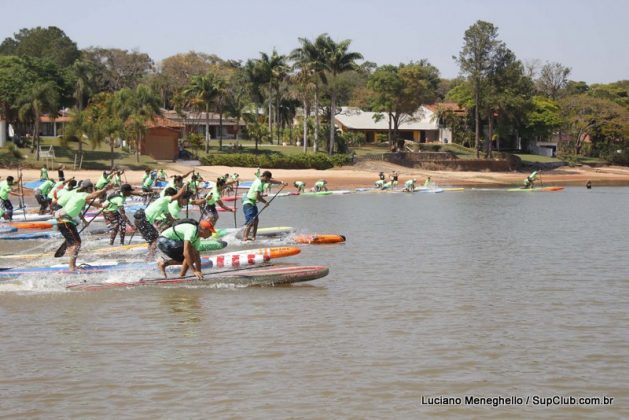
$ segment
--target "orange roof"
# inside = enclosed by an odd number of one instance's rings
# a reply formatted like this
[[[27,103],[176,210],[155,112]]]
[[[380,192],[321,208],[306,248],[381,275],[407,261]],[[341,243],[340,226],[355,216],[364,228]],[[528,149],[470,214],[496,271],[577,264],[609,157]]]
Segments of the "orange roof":
[[[57,116],[54,120],[54,122],[62,123],[66,123],[71,121],[71,117],[66,115],[62,116]],[[43,123],[52,123],[53,121],[50,117],[49,115],[42,115],[40,118],[40,122]]]
[[[439,109],[444,109],[460,113],[467,111],[456,103],[454,102],[442,102],[440,103],[425,105],[423,105],[431,111],[436,112],[438,108]]]
[[[182,128],[185,126],[181,122],[177,121],[161,116],[156,116],[153,121],[147,121],[146,126],[150,128],[155,127],[180,128]]]

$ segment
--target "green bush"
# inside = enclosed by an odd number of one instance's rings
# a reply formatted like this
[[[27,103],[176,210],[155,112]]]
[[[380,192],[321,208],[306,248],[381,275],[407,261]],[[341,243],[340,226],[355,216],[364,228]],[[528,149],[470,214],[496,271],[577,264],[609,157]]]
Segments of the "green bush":
[[[8,143],[8,148],[9,152],[12,156],[13,157],[17,159],[22,159],[23,157],[22,153],[21,152],[17,146],[13,143]]]
[[[284,169],[319,169],[321,170],[352,163],[352,159],[351,155],[335,155],[331,158],[327,155],[323,153],[311,154],[305,154],[304,153],[291,155],[271,154],[266,155],[258,154],[216,154],[207,156],[202,160],[204,165],[219,166],[244,167],[256,167]]]

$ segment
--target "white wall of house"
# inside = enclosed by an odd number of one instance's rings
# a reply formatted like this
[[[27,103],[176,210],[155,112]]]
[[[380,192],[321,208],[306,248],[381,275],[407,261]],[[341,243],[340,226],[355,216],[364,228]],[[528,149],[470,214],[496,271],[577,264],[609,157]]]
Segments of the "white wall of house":
[[[0,147],[4,147],[6,146],[7,138],[6,121],[2,120],[0,120]]]

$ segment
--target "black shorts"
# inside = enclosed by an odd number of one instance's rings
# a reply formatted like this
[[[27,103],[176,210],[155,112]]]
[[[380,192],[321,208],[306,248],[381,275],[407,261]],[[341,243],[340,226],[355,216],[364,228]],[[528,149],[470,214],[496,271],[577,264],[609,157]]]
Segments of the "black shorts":
[[[10,200],[6,200],[0,199],[0,209],[4,209],[5,211],[5,218],[9,220],[13,219],[12,218],[13,212],[13,206]]]
[[[184,241],[180,241],[168,239],[160,236],[157,241],[157,245],[160,250],[161,251],[170,258],[178,262],[184,262]]]
[[[147,220],[145,214],[143,210],[138,210],[134,215],[135,225],[138,230],[141,234],[145,241],[150,244],[157,240],[159,233],[155,227]]]
[[[75,245],[81,245],[81,239],[75,224],[68,222],[61,223],[61,222],[57,224],[58,229],[66,241],[68,247]]]
[[[215,219],[218,219],[219,217],[217,209],[215,204],[211,204],[213,205],[206,205],[205,208],[206,213],[210,216]]]

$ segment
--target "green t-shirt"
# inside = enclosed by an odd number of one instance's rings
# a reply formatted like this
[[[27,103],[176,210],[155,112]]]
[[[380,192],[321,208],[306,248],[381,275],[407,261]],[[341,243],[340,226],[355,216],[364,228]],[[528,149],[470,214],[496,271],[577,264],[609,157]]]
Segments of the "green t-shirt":
[[[169,204],[168,205],[168,212],[172,217],[172,218],[176,220],[180,218],[180,213],[182,208],[179,203],[179,200],[174,200]],[[166,220],[166,215],[162,214],[157,217],[156,216],[156,220],[161,222],[162,221]]]
[[[200,182],[196,180],[192,180],[188,182],[188,187],[189,191],[193,191],[193,192],[197,190],[199,183]]]
[[[11,186],[9,186],[7,181],[6,180],[0,182],[0,199],[7,200],[9,195],[9,193],[11,190]]]
[[[182,224],[169,228],[162,232],[160,235],[168,239],[179,241],[183,241],[188,240],[197,249],[199,249],[200,242],[200,238],[198,235],[198,229],[195,225],[188,223],[182,223]]]
[[[246,194],[243,198],[243,205],[247,204],[256,205],[258,192],[263,194],[264,188],[264,184],[258,177],[252,184],[250,188]]]
[[[109,183],[111,179],[111,175],[107,176],[101,175],[95,186],[95,190],[99,190],[105,187]]]
[[[305,183],[301,181],[297,181],[293,184],[298,188],[301,188],[305,187]]]
[[[152,176],[148,175],[143,179],[143,183],[142,186],[148,188],[149,188],[153,185],[154,181],[154,179]]]
[[[165,196],[157,199],[146,208],[145,213],[147,221],[153,223],[157,218],[159,216],[167,212],[168,210],[168,206],[172,200],[172,196]]]
[[[48,193],[47,196],[47,198],[52,199],[54,199],[54,192],[65,182],[61,181],[57,181]],[[57,193],[58,197],[59,197],[59,192]]]
[[[321,180],[315,183],[315,187],[322,188],[325,186],[326,182]]]
[[[57,199],[58,203],[64,196],[72,194],[76,191],[74,190],[70,190],[67,185],[65,187],[57,191]],[[54,194],[54,189],[53,192]]]
[[[219,190],[218,192],[218,188],[215,184],[214,186],[205,198],[207,206],[208,205],[214,205],[221,197]]]
[[[113,178],[113,182],[115,186],[120,187],[121,185],[121,177],[117,174],[115,174]]]
[[[48,178],[48,172],[46,168],[41,168],[40,173],[40,179],[43,180],[47,180]]]
[[[124,204],[126,200],[126,197],[117,194],[107,199],[103,204],[104,211],[109,212],[113,212],[117,211],[120,207],[124,207]]]
[[[412,180],[407,180],[405,183],[405,187],[408,188],[413,188],[415,186],[415,182]]]
[[[49,179],[48,178],[38,189],[40,192],[41,196],[47,196],[50,192],[55,184],[54,182]]]
[[[84,207],[86,202],[86,198],[89,194],[86,192],[75,192],[72,194],[66,194],[67,199],[65,203],[62,207],[66,214],[64,218],[69,221],[76,224],[74,219],[80,215]]]

